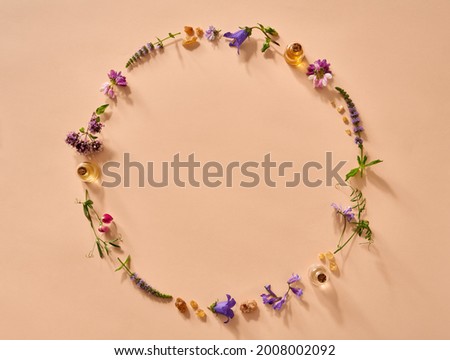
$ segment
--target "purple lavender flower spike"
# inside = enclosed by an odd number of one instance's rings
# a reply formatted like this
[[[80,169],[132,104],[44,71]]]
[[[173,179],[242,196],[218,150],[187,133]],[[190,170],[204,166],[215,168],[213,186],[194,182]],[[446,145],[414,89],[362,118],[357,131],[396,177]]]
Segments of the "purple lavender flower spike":
[[[237,49],[238,55],[239,53],[240,47],[245,40],[251,35],[251,31],[247,29],[242,29],[234,33],[226,32],[223,36],[232,40],[229,45],[231,47],[236,47]]]
[[[353,130],[355,134],[359,133],[365,130],[364,129],[362,126],[355,126]]]
[[[358,144],[356,145],[361,146],[363,143],[363,139],[358,136],[356,136],[354,142],[355,140],[355,144]]]

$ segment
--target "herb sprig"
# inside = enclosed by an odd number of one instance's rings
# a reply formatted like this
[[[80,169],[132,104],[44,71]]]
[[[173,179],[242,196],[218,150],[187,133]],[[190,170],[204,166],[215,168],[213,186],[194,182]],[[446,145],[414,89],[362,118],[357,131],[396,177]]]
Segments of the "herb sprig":
[[[369,224],[369,221],[362,218],[362,215],[366,208],[366,199],[362,194],[361,190],[351,187],[352,191],[350,195],[350,200],[352,203],[351,210],[352,208],[352,215],[349,219],[349,213],[337,209],[337,214],[343,217],[344,221],[343,229],[338,243],[337,248],[334,252],[334,255],[340,251],[357,235],[367,240],[366,244],[373,244],[372,231]],[[349,238],[344,242],[343,241],[347,226],[347,223],[353,225],[353,231]]]
[[[112,240],[103,240],[100,236],[98,232],[105,232],[106,226],[104,226],[105,223],[109,223],[112,219],[107,213],[101,218],[93,206],[94,202],[90,199],[88,190],[85,191],[85,202],[77,201],[77,202],[82,205],[84,214],[88,221],[93,232],[94,236],[94,244],[93,249],[89,252],[88,257],[92,257],[95,246],[96,247],[101,258],[111,253],[109,247],[120,248],[120,245],[116,244],[122,238],[118,237]],[[94,220],[98,222],[98,229],[95,228],[94,224]],[[108,215],[111,220],[105,220],[106,215]]]

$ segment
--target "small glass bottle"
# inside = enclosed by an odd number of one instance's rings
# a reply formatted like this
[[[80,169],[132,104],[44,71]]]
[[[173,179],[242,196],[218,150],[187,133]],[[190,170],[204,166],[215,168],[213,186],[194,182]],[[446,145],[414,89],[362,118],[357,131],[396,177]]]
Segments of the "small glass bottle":
[[[285,51],[284,56],[284,57],[286,61],[289,65],[296,66],[300,65],[304,57],[303,49],[302,48],[301,44],[297,43],[293,43],[289,45],[288,45]]]
[[[326,268],[322,265],[312,265],[309,269],[309,278],[312,283],[317,286],[322,286],[328,283],[329,279]]]
[[[100,177],[101,172],[99,167],[96,163],[87,161],[78,165],[77,170],[77,174],[82,181],[85,182],[91,183],[97,181]]]

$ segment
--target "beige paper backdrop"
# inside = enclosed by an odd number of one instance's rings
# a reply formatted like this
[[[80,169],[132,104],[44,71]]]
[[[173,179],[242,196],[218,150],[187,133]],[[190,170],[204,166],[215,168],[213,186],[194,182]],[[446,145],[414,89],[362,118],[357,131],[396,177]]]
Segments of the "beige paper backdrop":
[[[0,21],[1,39],[0,135],[1,253],[0,339],[385,339],[450,338],[448,276],[449,240],[448,139],[450,134],[448,97],[449,1],[324,1],[319,4],[309,1],[174,1],[1,1]],[[210,23],[226,31],[258,22],[271,25],[280,31],[282,47],[264,56],[258,51],[262,43],[259,34],[243,46],[240,56],[222,40],[216,47],[204,40],[198,48],[189,52],[176,41],[162,55],[127,73],[131,93],[114,104],[103,137],[108,149],[101,158],[121,161],[124,152],[129,152],[133,160],[167,162],[178,152],[183,160],[192,152],[200,162],[260,161],[269,151],[275,161],[323,161],[327,150],[336,158],[354,164],[357,150],[344,132],[345,126],[324,93],[317,92],[300,72],[288,67],[281,56],[285,45],[293,41],[302,42],[308,59],[327,58],[335,74],[334,83],[348,90],[360,111],[368,137],[368,153],[386,161],[367,177],[365,191],[376,244],[369,250],[356,242],[338,257],[342,276],[332,278],[333,290],[328,295],[314,289],[306,278],[308,267],[317,261],[317,253],[334,247],[339,233],[329,202],[345,202],[345,195],[333,187],[220,188],[125,188],[105,189],[90,187],[93,200],[101,212],[113,213],[124,239],[124,255],[132,253],[133,268],[157,288],[188,300],[195,298],[205,310],[211,302],[230,293],[239,301],[258,298],[260,313],[247,319],[239,313],[227,326],[209,312],[206,322],[179,314],[175,307],[144,296],[107,261],[85,258],[92,244],[91,231],[75,198],[83,198],[84,186],[73,173],[80,160],[63,141],[66,132],[84,125],[93,109],[106,100],[98,90],[110,68],[123,69],[127,58],[142,44],[188,25],[207,27]],[[266,282],[281,290],[292,271],[302,275],[305,294],[301,301],[293,298],[281,314],[261,304],[259,297]]]

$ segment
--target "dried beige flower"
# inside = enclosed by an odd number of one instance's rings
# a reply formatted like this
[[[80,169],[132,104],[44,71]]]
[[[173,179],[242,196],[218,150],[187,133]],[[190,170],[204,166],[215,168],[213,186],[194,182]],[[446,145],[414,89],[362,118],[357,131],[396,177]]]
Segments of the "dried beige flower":
[[[250,300],[252,301],[247,301],[243,303],[240,305],[240,309],[242,313],[250,313],[254,311],[258,308],[257,304],[255,300]]]

